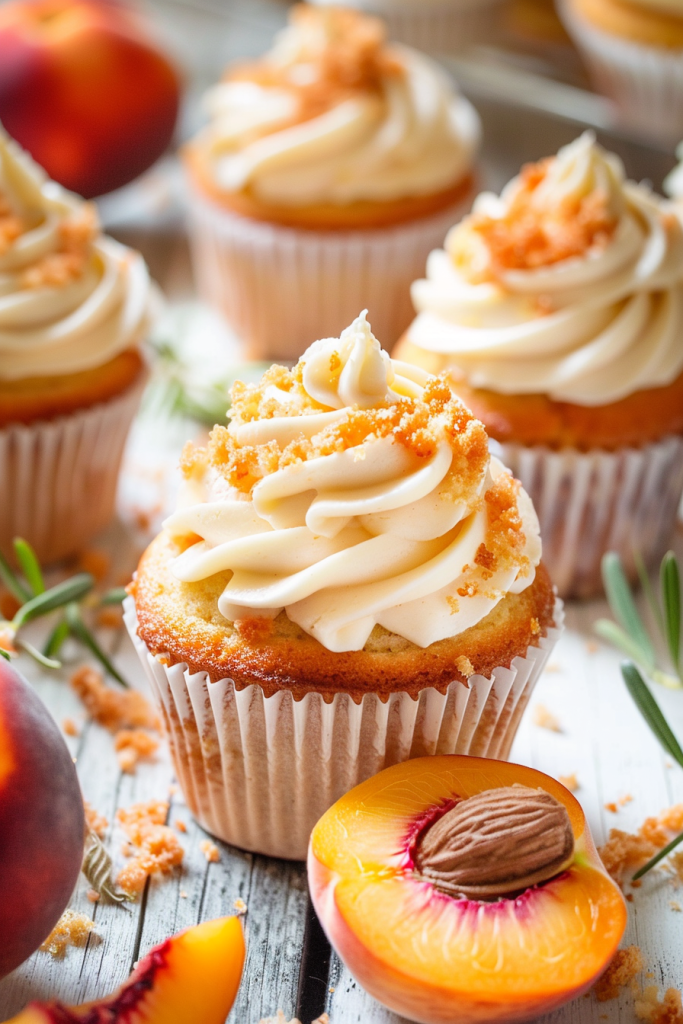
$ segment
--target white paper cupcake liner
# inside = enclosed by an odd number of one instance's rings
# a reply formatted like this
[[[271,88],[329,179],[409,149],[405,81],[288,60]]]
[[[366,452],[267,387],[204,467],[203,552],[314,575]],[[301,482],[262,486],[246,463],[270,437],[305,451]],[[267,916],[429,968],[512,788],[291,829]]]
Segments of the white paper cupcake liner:
[[[387,24],[388,38],[433,53],[454,53],[476,42],[491,42],[497,40],[501,32],[501,25],[503,0],[417,0],[397,2],[389,0],[348,0],[346,4],[383,18]],[[337,0],[311,0],[320,5],[334,4]]]
[[[186,664],[170,665],[168,657],[152,654],[138,634],[134,601],[129,597],[124,604],[124,619],[148,677],[165,726],[177,777],[191,812],[206,830],[232,845],[258,853],[295,860],[305,859],[309,835],[318,818],[349,789],[393,763],[424,755],[458,753],[506,759],[530,695],[561,632],[564,617],[561,600],[556,601],[553,628],[509,668],[497,667],[489,678],[474,674],[466,686],[455,680],[444,694],[427,687],[416,699],[397,691],[385,703],[369,692],[358,705],[347,694],[339,693],[327,704],[320,694],[310,693],[297,702],[286,689],[267,698],[258,684],[238,690],[228,678],[212,683],[206,672],[191,673]]]
[[[41,562],[50,563],[72,555],[83,549],[90,539],[110,521],[114,512],[118,475],[127,434],[140,402],[147,376],[146,369],[128,389],[106,402],[48,421],[26,425],[12,424],[0,430],[0,549],[9,555],[14,536],[21,536],[32,544]]]
[[[683,490],[683,437],[669,437],[641,448],[623,448],[614,452],[597,450],[585,453],[572,449],[553,451],[542,446],[500,445],[500,456],[531,497],[540,521],[544,561],[561,597],[588,597],[602,593],[601,565],[602,554],[611,549],[619,553],[631,578],[637,577],[633,551],[639,553],[648,567],[657,565],[670,543]]]
[[[264,223],[235,214],[192,192],[190,199],[190,234],[196,282],[200,296],[223,313],[254,358],[296,360],[311,343],[319,338],[336,337],[367,307],[375,336],[389,349],[415,316],[410,299],[410,283],[422,275],[429,251],[442,245],[448,229],[468,210],[471,197],[432,216],[381,229],[344,231],[314,231]]]
[[[560,12],[566,28],[573,39],[586,64],[597,89],[615,102],[625,123],[650,137],[669,143],[678,142],[683,135],[683,49],[670,50],[666,48],[650,46],[609,34],[594,26],[565,3],[560,3]]]

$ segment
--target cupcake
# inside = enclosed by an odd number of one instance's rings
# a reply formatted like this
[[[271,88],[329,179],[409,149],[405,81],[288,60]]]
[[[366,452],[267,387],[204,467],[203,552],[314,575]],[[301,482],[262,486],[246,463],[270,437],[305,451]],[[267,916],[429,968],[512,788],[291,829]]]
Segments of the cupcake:
[[[560,14],[584,60],[598,90],[614,100],[624,122],[645,134],[668,142],[677,140],[683,133],[683,8],[677,0],[558,0]]]
[[[426,279],[415,282],[412,292],[418,315],[397,348],[397,355],[434,372],[449,371],[454,388],[502,447],[502,457],[530,494],[539,514],[546,561],[561,594],[586,596],[600,592],[600,560],[605,550],[618,550],[633,576],[636,550],[650,566],[662,556],[673,530],[683,481],[683,231],[672,204],[626,179],[620,160],[599,147],[588,132],[553,157],[527,167],[497,196],[484,193],[475,201],[473,213],[450,231],[443,249],[430,254]]]
[[[504,0],[347,0],[347,5],[381,17],[385,20],[390,38],[433,53],[454,53],[476,42],[488,42],[497,38]],[[321,6],[332,6],[335,0],[311,0]]]
[[[521,487],[489,452],[484,428],[452,393],[447,381],[388,359],[362,314],[338,338],[314,342],[292,370],[273,365],[258,385],[234,385],[230,426],[216,426],[206,448],[187,447],[182,460],[184,484],[180,505],[142,557],[126,608],[126,619],[164,718],[177,774],[190,808],[203,827],[232,845],[274,856],[303,859],[310,830],[323,811],[352,786],[390,764],[424,754],[459,752],[506,759],[523,710],[560,630],[562,612],[543,564],[535,511]]]
[[[220,309],[256,357],[294,359],[319,336],[337,336],[364,305],[372,305],[377,329],[392,344],[411,320],[408,288],[432,247],[438,244],[454,211],[464,212],[472,196],[472,166],[480,135],[479,119],[470,104],[455,92],[445,72],[419,52],[385,45],[382,22],[354,11],[297,4],[271,52],[257,62],[234,69],[205,99],[211,122],[184,150],[190,185],[190,227],[197,284],[202,296]]]
[[[0,129],[0,480],[3,496],[0,512],[0,549],[8,555],[17,534],[29,540],[43,561],[49,562],[74,554],[112,518],[117,478],[126,435],[137,408],[147,374],[140,346],[148,326],[150,285],[143,258],[100,233],[95,207],[47,179],[42,170]]]

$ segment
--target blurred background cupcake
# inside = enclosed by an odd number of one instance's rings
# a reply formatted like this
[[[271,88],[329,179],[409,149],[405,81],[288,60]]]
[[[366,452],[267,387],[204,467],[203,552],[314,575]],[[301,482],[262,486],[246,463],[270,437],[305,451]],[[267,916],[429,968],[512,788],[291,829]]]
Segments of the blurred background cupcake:
[[[3,495],[0,511],[0,550],[9,553],[13,536],[26,537],[43,561],[52,561],[76,553],[113,515],[118,472],[126,436],[139,403],[147,372],[141,346],[147,333],[150,316],[150,280],[142,257],[99,232],[96,208],[48,179],[41,169],[0,128],[0,483]]]
[[[303,859],[310,830],[321,813],[352,786],[391,763],[426,754],[460,752],[506,759],[522,713],[558,635],[563,613],[542,563],[537,517],[526,494],[488,450],[486,431],[453,394],[446,381],[391,361],[378,345],[363,314],[340,336],[313,343],[292,371],[274,365],[257,385],[235,384],[230,426],[215,426],[206,448],[187,448],[181,462],[186,485],[178,508],[141,559],[126,620],[164,715],[179,781],[192,811],[204,827],[230,844],[275,856]]]
[[[410,321],[409,284],[458,211],[467,209],[472,196],[473,166],[480,138],[479,119],[470,104],[455,92],[446,73],[418,51],[385,45],[383,23],[355,11],[299,4],[292,9],[289,24],[265,58],[233,69],[205,98],[210,124],[184,149],[190,184],[190,225],[197,285],[201,295],[222,310],[253,355],[295,359],[316,337],[338,335],[364,305],[371,306],[379,334],[392,344]]]
[[[620,160],[601,149],[589,132],[551,158],[528,166],[497,196],[485,193],[476,200],[472,214],[450,232],[444,249],[430,254],[426,279],[414,283],[413,297],[418,314],[395,353],[436,373],[448,366],[456,391],[502,445],[502,456],[532,497],[540,518],[546,560],[561,594],[586,596],[600,591],[600,559],[605,550],[617,550],[633,576],[635,552],[651,567],[664,553],[672,535],[683,482],[683,231],[674,206],[642,186],[626,181]]]
[[[491,42],[496,38],[502,27],[500,23],[505,0],[351,0],[347,5],[380,17],[385,20],[390,38],[430,52],[439,53],[455,52],[479,41]],[[321,6],[334,6],[334,0],[311,0]]]
[[[559,9],[567,28],[587,65],[597,89],[615,101],[623,121],[643,134],[672,144],[683,135],[683,7],[675,0],[558,0]]]

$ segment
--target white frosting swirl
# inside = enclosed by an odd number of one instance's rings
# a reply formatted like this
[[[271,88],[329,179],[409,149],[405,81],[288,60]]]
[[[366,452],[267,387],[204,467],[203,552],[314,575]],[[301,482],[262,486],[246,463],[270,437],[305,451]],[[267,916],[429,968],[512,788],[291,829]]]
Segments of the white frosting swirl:
[[[476,625],[509,592],[520,592],[531,583],[541,554],[538,524],[531,502],[498,461],[489,457],[485,432],[443,383],[406,364],[392,362],[380,348],[363,314],[339,338],[315,342],[304,355],[299,387],[262,384],[262,398],[273,414],[268,417],[243,419],[239,408],[229,427],[212,435],[224,454],[228,441],[239,454],[267,449],[278,460],[247,493],[236,488],[210,459],[189,476],[182,506],[164,524],[172,535],[198,534],[201,538],[173,562],[173,573],[180,581],[195,582],[229,569],[233,573],[219,600],[218,609],[227,620],[275,616],[281,611],[332,652],[362,649],[376,623],[422,647]],[[517,534],[497,534],[496,500],[509,507]],[[429,436],[428,450],[404,441],[410,416],[416,417],[417,439]],[[311,440],[304,458],[289,458],[287,452],[304,447]],[[347,445],[341,443],[345,430],[360,430]],[[363,409],[377,414],[362,430]]]
[[[480,122],[472,105],[455,91],[446,73],[433,61],[414,50],[392,45],[391,54],[398,71],[382,75],[378,88],[349,88],[331,106],[315,116],[301,118],[298,93],[286,83],[312,85],[320,73],[319,60],[333,39],[327,11],[309,11],[283,31],[263,63],[277,70],[283,86],[265,85],[250,81],[225,81],[209,91],[204,102],[212,121],[197,143],[207,156],[213,181],[224,192],[238,192],[248,188],[261,202],[294,207],[323,203],[341,205],[363,200],[386,201],[437,193],[455,185],[469,173],[480,141]]]
[[[94,207],[46,178],[44,172],[0,129],[0,379],[15,380],[35,376],[51,376],[76,372],[103,364],[130,346],[140,342],[147,321],[150,298],[150,281],[142,256],[95,231]]]
[[[620,161],[597,146],[592,135],[588,132],[560,151],[533,192],[529,209],[532,216],[551,224],[558,210],[579,208],[582,199],[599,199],[614,223],[612,235],[578,255],[543,265],[494,271],[488,246],[467,218],[450,232],[444,249],[429,254],[426,279],[413,283],[412,297],[419,314],[409,330],[409,339],[419,347],[442,354],[465,375],[470,385],[508,394],[544,393],[557,400],[591,407],[617,401],[639,390],[670,385],[683,370],[683,229],[673,206],[644,187],[626,181]],[[506,216],[523,183],[516,177],[499,197],[484,193],[476,200],[473,212],[494,219]],[[558,231],[573,226],[558,222]]]

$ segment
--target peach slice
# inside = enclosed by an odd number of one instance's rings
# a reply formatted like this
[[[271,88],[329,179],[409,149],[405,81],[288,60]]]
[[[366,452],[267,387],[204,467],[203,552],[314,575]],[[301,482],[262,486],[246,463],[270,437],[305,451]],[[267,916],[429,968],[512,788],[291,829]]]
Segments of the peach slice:
[[[621,892],[602,867],[579,802],[559,783],[534,769],[475,757],[452,755],[415,759],[387,769],[347,793],[316,823],[307,855],[311,899],[331,943],[361,986],[387,1007],[422,1024],[460,1024],[524,1020],[548,1012],[586,991],[610,962],[624,931],[627,910]],[[438,820],[471,796],[518,785],[549,793],[574,837],[574,850],[552,878],[489,901],[450,896],[416,869],[421,842]],[[508,850],[502,857],[513,865],[516,852]],[[481,830],[490,831],[487,820]],[[499,866],[502,858],[490,859]]]
[[[179,933],[152,949],[139,963],[126,983],[110,997],[78,1006],[66,1006],[58,1002],[31,1004],[6,1024],[134,1024],[188,1024],[191,1020],[207,1024],[224,1024],[238,991],[244,962],[245,951],[242,927],[238,917],[227,917],[206,922]]]

